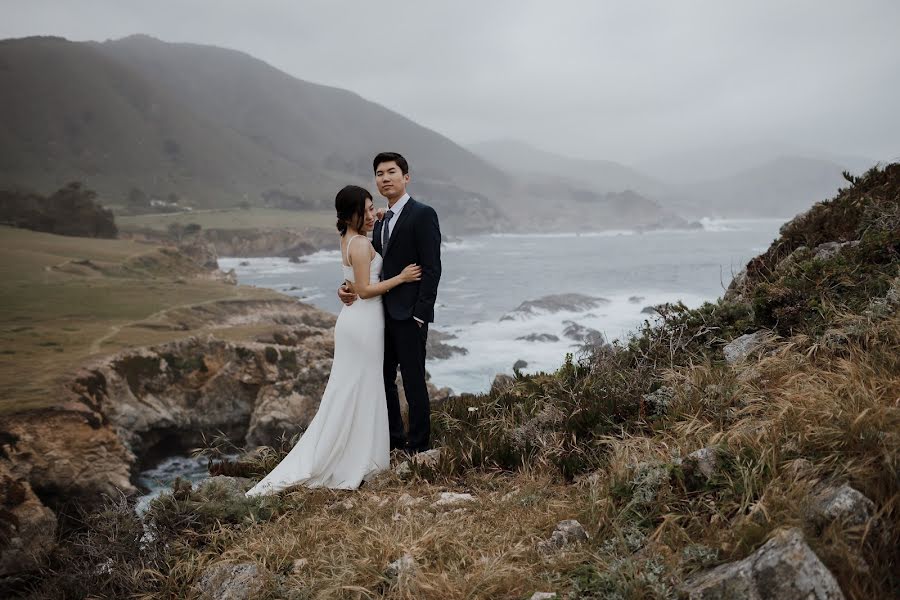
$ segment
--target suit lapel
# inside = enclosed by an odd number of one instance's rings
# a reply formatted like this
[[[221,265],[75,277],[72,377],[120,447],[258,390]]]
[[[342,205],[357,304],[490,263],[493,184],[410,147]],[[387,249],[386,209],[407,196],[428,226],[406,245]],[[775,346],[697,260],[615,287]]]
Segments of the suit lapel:
[[[404,230],[403,226],[413,209],[415,201],[410,197],[398,218],[392,230],[387,246],[383,251],[382,256],[386,256],[390,249],[395,245],[394,242],[397,238]]]
[[[384,255],[383,254],[382,241],[381,243],[383,225],[382,221],[377,221],[373,229],[373,245],[377,253]]]

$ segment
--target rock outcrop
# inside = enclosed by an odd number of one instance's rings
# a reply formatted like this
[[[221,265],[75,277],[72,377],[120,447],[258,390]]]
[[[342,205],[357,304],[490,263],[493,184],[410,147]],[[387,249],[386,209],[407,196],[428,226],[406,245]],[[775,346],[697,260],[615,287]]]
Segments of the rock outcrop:
[[[778,532],[753,554],[742,560],[724,564],[688,580],[683,587],[683,591],[690,600],[795,600],[801,598],[808,600],[843,600],[844,596],[834,577],[806,543],[799,529],[787,529]]]
[[[0,463],[0,578],[16,572],[33,568],[55,546],[56,520],[54,513],[43,505],[35,495],[27,481],[10,472],[4,464]]]
[[[538,299],[523,302],[515,309],[502,317],[500,321],[524,318],[540,312],[552,313],[565,312],[576,312],[593,309],[610,303],[609,299],[574,293],[550,295]]]
[[[206,569],[195,587],[195,591],[202,600],[252,600],[259,597],[266,585],[267,581],[265,576],[254,563],[232,563],[220,562],[212,565]]]
[[[332,360],[333,342],[330,330],[322,329],[319,336],[307,338],[302,346],[279,346],[253,342],[237,343],[211,338],[206,339],[190,338],[164,345],[121,353],[85,370],[75,383],[86,392],[82,397],[86,404],[96,406],[127,447],[137,456],[150,458],[201,445],[203,436],[223,432],[236,441],[270,445],[282,434],[290,436],[305,429],[315,412],[329,374]]]
[[[769,334],[764,331],[758,331],[751,334],[742,335],[731,342],[723,348],[723,353],[727,362],[733,364],[742,361],[761,346],[766,340]]]
[[[213,244],[219,256],[238,257],[297,257],[307,255],[325,249],[338,249],[337,231],[317,228],[293,229],[207,229],[202,232],[203,239],[207,242]]]
[[[539,543],[537,548],[540,554],[548,555],[579,542],[583,542],[588,541],[589,537],[583,526],[576,520],[570,519],[559,522],[552,533],[550,538]]]

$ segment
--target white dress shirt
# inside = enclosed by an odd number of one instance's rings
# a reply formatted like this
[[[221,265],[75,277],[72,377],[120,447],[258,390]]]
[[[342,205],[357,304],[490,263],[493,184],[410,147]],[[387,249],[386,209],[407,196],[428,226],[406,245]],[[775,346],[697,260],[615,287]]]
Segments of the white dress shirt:
[[[399,218],[399,216],[410,197],[408,193],[407,193],[394,203],[393,207],[388,206],[388,210],[392,211],[392,216],[390,220],[382,226],[388,226],[388,240],[393,234],[393,229]]]
[[[381,226],[383,227],[388,226],[388,241],[393,234],[394,226],[398,221],[400,214],[410,197],[408,193],[405,193],[400,199],[395,202],[393,206],[389,206],[388,209],[392,211],[392,218]],[[420,324],[424,323],[422,320],[415,316],[412,318]]]

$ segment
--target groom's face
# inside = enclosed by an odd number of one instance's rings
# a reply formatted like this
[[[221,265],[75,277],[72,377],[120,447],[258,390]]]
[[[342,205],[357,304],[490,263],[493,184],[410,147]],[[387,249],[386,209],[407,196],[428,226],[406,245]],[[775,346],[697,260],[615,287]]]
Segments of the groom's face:
[[[409,180],[409,174],[403,174],[401,169],[397,163],[393,161],[379,163],[375,171],[375,176],[376,184],[380,194],[390,200],[394,200],[398,199],[406,193],[406,186]]]

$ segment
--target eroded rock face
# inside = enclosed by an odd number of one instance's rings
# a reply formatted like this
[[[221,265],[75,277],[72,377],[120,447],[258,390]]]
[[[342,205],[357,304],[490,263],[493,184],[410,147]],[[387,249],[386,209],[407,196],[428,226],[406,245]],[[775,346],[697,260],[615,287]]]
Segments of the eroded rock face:
[[[11,440],[3,446],[7,467],[15,476],[24,479],[41,499],[53,506],[76,500],[87,506],[100,502],[103,495],[114,496],[120,492],[133,493],[137,491],[130,481],[130,466],[136,458],[112,428],[108,427],[102,414],[78,403],[71,403],[68,408],[17,415],[5,420],[2,433]]]
[[[56,516],[38,500],[27,481],[13,474],[6,465],[0,462],[0,578],[14,573],[31,569],[37,567],[42,557],[55,547]]]
[[[302,346],[286,347],[251,342],[238,344],[221,340],[190,338],[168,344],[121,353],[87,370],[79,379],[88,390],[86,402],[95,404],[126,445],[137,455],[170,454],[202,442],[201,435],[223,431],[236,441],[243,442],[247,438],[258,444],[272,444],[282,433],[290,436],[305,429],[315,412],[330,371],[332,359],[329,332],[324,331],[316,338],[308,338]]]
[[[834,577],[809,547],[798,529],[780,530],[765,544],[754,553],[743,560],[725,564],[690,579],[684,584],[682,591],[692,600],[843,600],[844,596]]]
[[[17,480],[25,481],[40,503],[51,509],[71,509],[74,503],[89,510],[100,505],[105,497],[137,493],[130,476],[142,462],[177,453],[203,443],[202,435],[213,436],[222,430],[236,443],[272,443],[283,434],[290,436],[305,429],[315,413],[330,371],[333,352],[333,316],[292,301],[228,301],[202,307],[187,307],[168,312],[169,323],[182,321],[192,324],[214,322],[223,326],[274,324],[287,345],[258,342],[236,343],[210,337],[202,339],[195,337],[147,348],[133,349],[99,360],[73,375],[70,383],[59,388],[59,400],[53,408],[13,414],[0,421],[0,464]]]
[[[212,243],[219,256],[242,257],[269,257],[273,256],[290,257],[298,257],[307,255],[323,249],[332,249],[336,247],[336,232],[315,228],[304,229],[212,229],[204,230],[201,235],[205,241]]]

